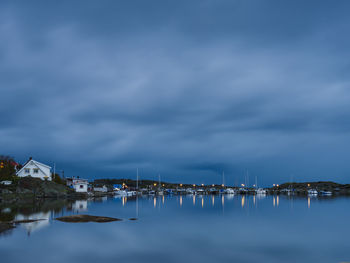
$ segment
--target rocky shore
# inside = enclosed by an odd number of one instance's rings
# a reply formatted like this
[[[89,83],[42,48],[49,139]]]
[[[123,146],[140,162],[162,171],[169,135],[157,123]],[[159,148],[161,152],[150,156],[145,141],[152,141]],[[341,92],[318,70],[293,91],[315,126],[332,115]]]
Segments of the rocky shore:
[[[7,201],[23,199],[34,198],[81,198],[86,197],[86,194],[80,194],[75,192],[64,184],[60,184],[50,181],[44,181],[37,178],[25,177],[17,180],[10,185],[0,185],[0,201]]]

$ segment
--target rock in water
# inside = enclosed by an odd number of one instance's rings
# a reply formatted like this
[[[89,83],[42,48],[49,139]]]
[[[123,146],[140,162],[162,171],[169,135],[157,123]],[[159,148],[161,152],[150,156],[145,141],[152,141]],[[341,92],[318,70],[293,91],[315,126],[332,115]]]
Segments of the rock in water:
[[[117,221],[121,221],[121,219],[108,217],[94,216],[90,215],[86,215],[80,214],[82,215],[76,215],[66,216],[57,218],[55,219],[63,222],[76,223],[94,222],[101,223]]]

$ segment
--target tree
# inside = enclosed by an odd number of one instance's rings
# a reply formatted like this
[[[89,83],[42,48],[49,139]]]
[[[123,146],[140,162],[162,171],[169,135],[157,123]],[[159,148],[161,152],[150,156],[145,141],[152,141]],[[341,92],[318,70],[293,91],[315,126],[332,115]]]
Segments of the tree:
[[[64,186],[65,183],[63,179],[56,173],[57,174],[53,174],[53,182],[54,182],[58,184],[63,184]]]
[[[12,157],[4,155],[0,155],[0,180],[11,180],[15,177],[16,173],[16,166],[17,164]]]

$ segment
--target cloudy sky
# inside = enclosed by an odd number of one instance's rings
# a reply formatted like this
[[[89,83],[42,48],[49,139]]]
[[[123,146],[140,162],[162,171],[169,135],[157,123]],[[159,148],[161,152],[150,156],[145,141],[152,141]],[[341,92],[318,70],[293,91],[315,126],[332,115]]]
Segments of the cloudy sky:
[[[252,182],[256,175],[261,185],[290,181],[327,180],[350,183],[350,33],[350,1],[327,1],[193,0],[63,1],[0,1],[0,154],[10,154],[22,163],[30,156],[42,162],[50,164],[56,163],[58,171],[64,169],[66,176],[78,175],[89,178],[116,177],[134,177],[138,166],[141,178],[156,179],[159,172],[164,180],[193,183],[221,183],[221,172],[225,172],[226,182],[230,184],[242,182],[247,169]]]

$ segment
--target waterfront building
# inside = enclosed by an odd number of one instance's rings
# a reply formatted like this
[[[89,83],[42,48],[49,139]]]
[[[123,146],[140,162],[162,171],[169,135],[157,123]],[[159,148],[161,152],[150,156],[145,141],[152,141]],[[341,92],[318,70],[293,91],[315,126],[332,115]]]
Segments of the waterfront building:
[[[85,193],[88,191],[88,180],[86,179],[82,179],[78,177],[79,178],[72,177],[74,178],[67,178],[66,181],[67,186],[68,186],[74,189],[76,191],[74,192]]]
[[[19,177],[25,177],[29,176],[35,178],[39,178],[43,180],[47,180],[51,181],[52,180],[51,167],[49,166],[34,160],[30,157],[29,159],[23,166],[16,174]]]

